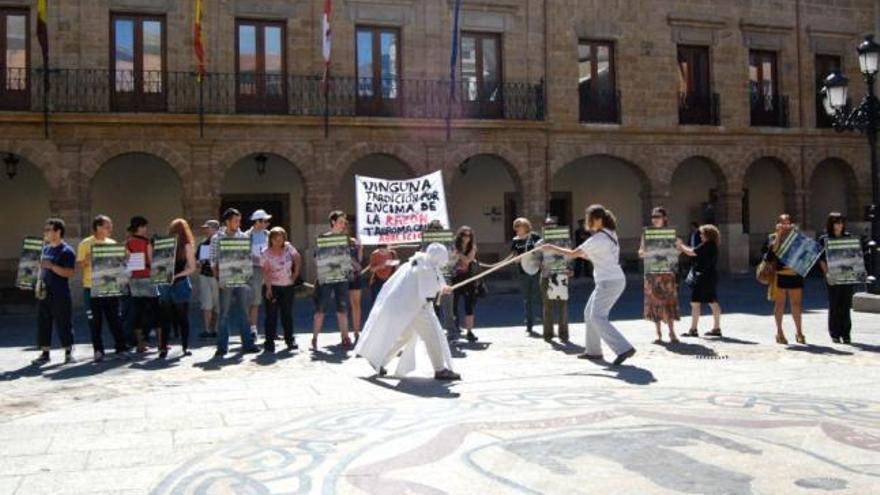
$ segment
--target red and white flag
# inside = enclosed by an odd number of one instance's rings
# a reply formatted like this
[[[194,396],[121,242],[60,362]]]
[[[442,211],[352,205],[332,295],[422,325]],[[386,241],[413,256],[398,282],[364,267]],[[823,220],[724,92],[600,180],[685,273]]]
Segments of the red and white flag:
[[[323,79],[325,93],[327,89],[331,60],[331,51],[332,37],[330,23],[330,19],[332,11],[332,0],[324,0],[324,9],[322,26],[323,28],[322,52],[325,65]]]

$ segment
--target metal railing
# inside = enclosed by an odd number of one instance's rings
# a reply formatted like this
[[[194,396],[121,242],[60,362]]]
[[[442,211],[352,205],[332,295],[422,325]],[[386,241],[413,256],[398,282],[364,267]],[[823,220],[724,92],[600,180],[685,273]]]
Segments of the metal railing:
[[[54,113],[158,112],[182,114],[271,114],[329,116],[384,116],[401,118],[456,119],[494,119],[539,121],[544,119],[545,101],[543,81],[537,83],[505,82],[479,88],[467,81],[457,82],[454,96],[448,80],[397,79],[389,80],[358,79],[351,77],[333,77],[328,81],[326,94],[321,76],[209,73],[200,80],[195,73],[167,71],[144,72],[116,71],[101,69],[49,69],[48,84],[44,84],[43,69],[19,70],[8,74],[4,86],[24,88],[16,101],[0,91],[0,110],[20,110]]]
[[[776,94],[761,96],[755,93],[750,93],[751,126],[781,127],[785,128],[789,127],[789,102],[788,97]]]
[[[579,118],[581,122],[596,123],[604,123],[621,124],[621,119],[620,105],[621,99],[621,91],[601,91],[596,95],[589,91],[579,90]]]
[[[697,125],[720,126],[720,95],[716,93],[707,94],[687,93],[679,93],[678,97],[679,121],[679,125]]]

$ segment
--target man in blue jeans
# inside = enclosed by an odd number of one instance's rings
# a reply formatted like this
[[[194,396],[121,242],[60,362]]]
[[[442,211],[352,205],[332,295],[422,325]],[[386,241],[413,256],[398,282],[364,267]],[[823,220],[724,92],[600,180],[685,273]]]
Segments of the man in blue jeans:
[[[255,353],[260,351],[254,342],[254,337],[250,331],[248,323],[247,314],[252,295],[249,286],[219,288],[219,322],[215,357],[219,358],[224,356],[228,351],[230,325],[234,321],[238,324],[243,353]],[[225,238],[231,238],[248,239],[247,235],[240,230],[241,218],[241,213],[232,207],[223,212],[221,219],[224,225],[211,239],[211,259],[214,275],[219,279],[219,240]]]

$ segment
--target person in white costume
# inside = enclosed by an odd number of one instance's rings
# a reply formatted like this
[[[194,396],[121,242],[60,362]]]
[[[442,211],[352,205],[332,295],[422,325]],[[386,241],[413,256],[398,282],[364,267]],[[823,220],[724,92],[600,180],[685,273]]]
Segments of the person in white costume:
[[[404,351],[394,375],[402,377],[415,370],[419,340],[423,343],[435,372],[436,380],[460,380],[460,376],[452,371],[452,358],[448,343],[433,307],[433,300],[440,293],[447,294],[451,292],[441,272],[441,267],[449,261],[446,247],[438,243],[431,243],[423,253],[417,253],[397,270],[381,289],[366,323],[361,337],[355,349],[356,354],[365,358],[382,377],[386,374],[385,366],[400,350]]]

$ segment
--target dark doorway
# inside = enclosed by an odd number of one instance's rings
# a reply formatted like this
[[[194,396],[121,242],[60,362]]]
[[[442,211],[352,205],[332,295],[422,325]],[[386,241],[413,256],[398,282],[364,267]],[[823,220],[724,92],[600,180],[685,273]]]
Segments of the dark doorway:
[[[290,221],[289,217],[290,205],[289,194],[222,194],[221,199],[220,215],[226,209],[231,207],[239,210],[242,214],[242,222],[241,229],[244,231],[251,227],[250,215],[257,209],[263,209],[272,215],[271,226],[282,226],[288,233],[290,237]]]
[[[558,219],[557,225],[570,227],[575,223],[572,219],[573,215],[572,208],[572,192],[568,191],[565,192],[557,191],[551,193],[548,213]]]
[[[510,240],[515,236],[515,232],[512,227],[514,220],[520,216],[517,197],[518,197],[517,193],[511,192],[504,192],[504,222],[503,231],[505,240]]]

